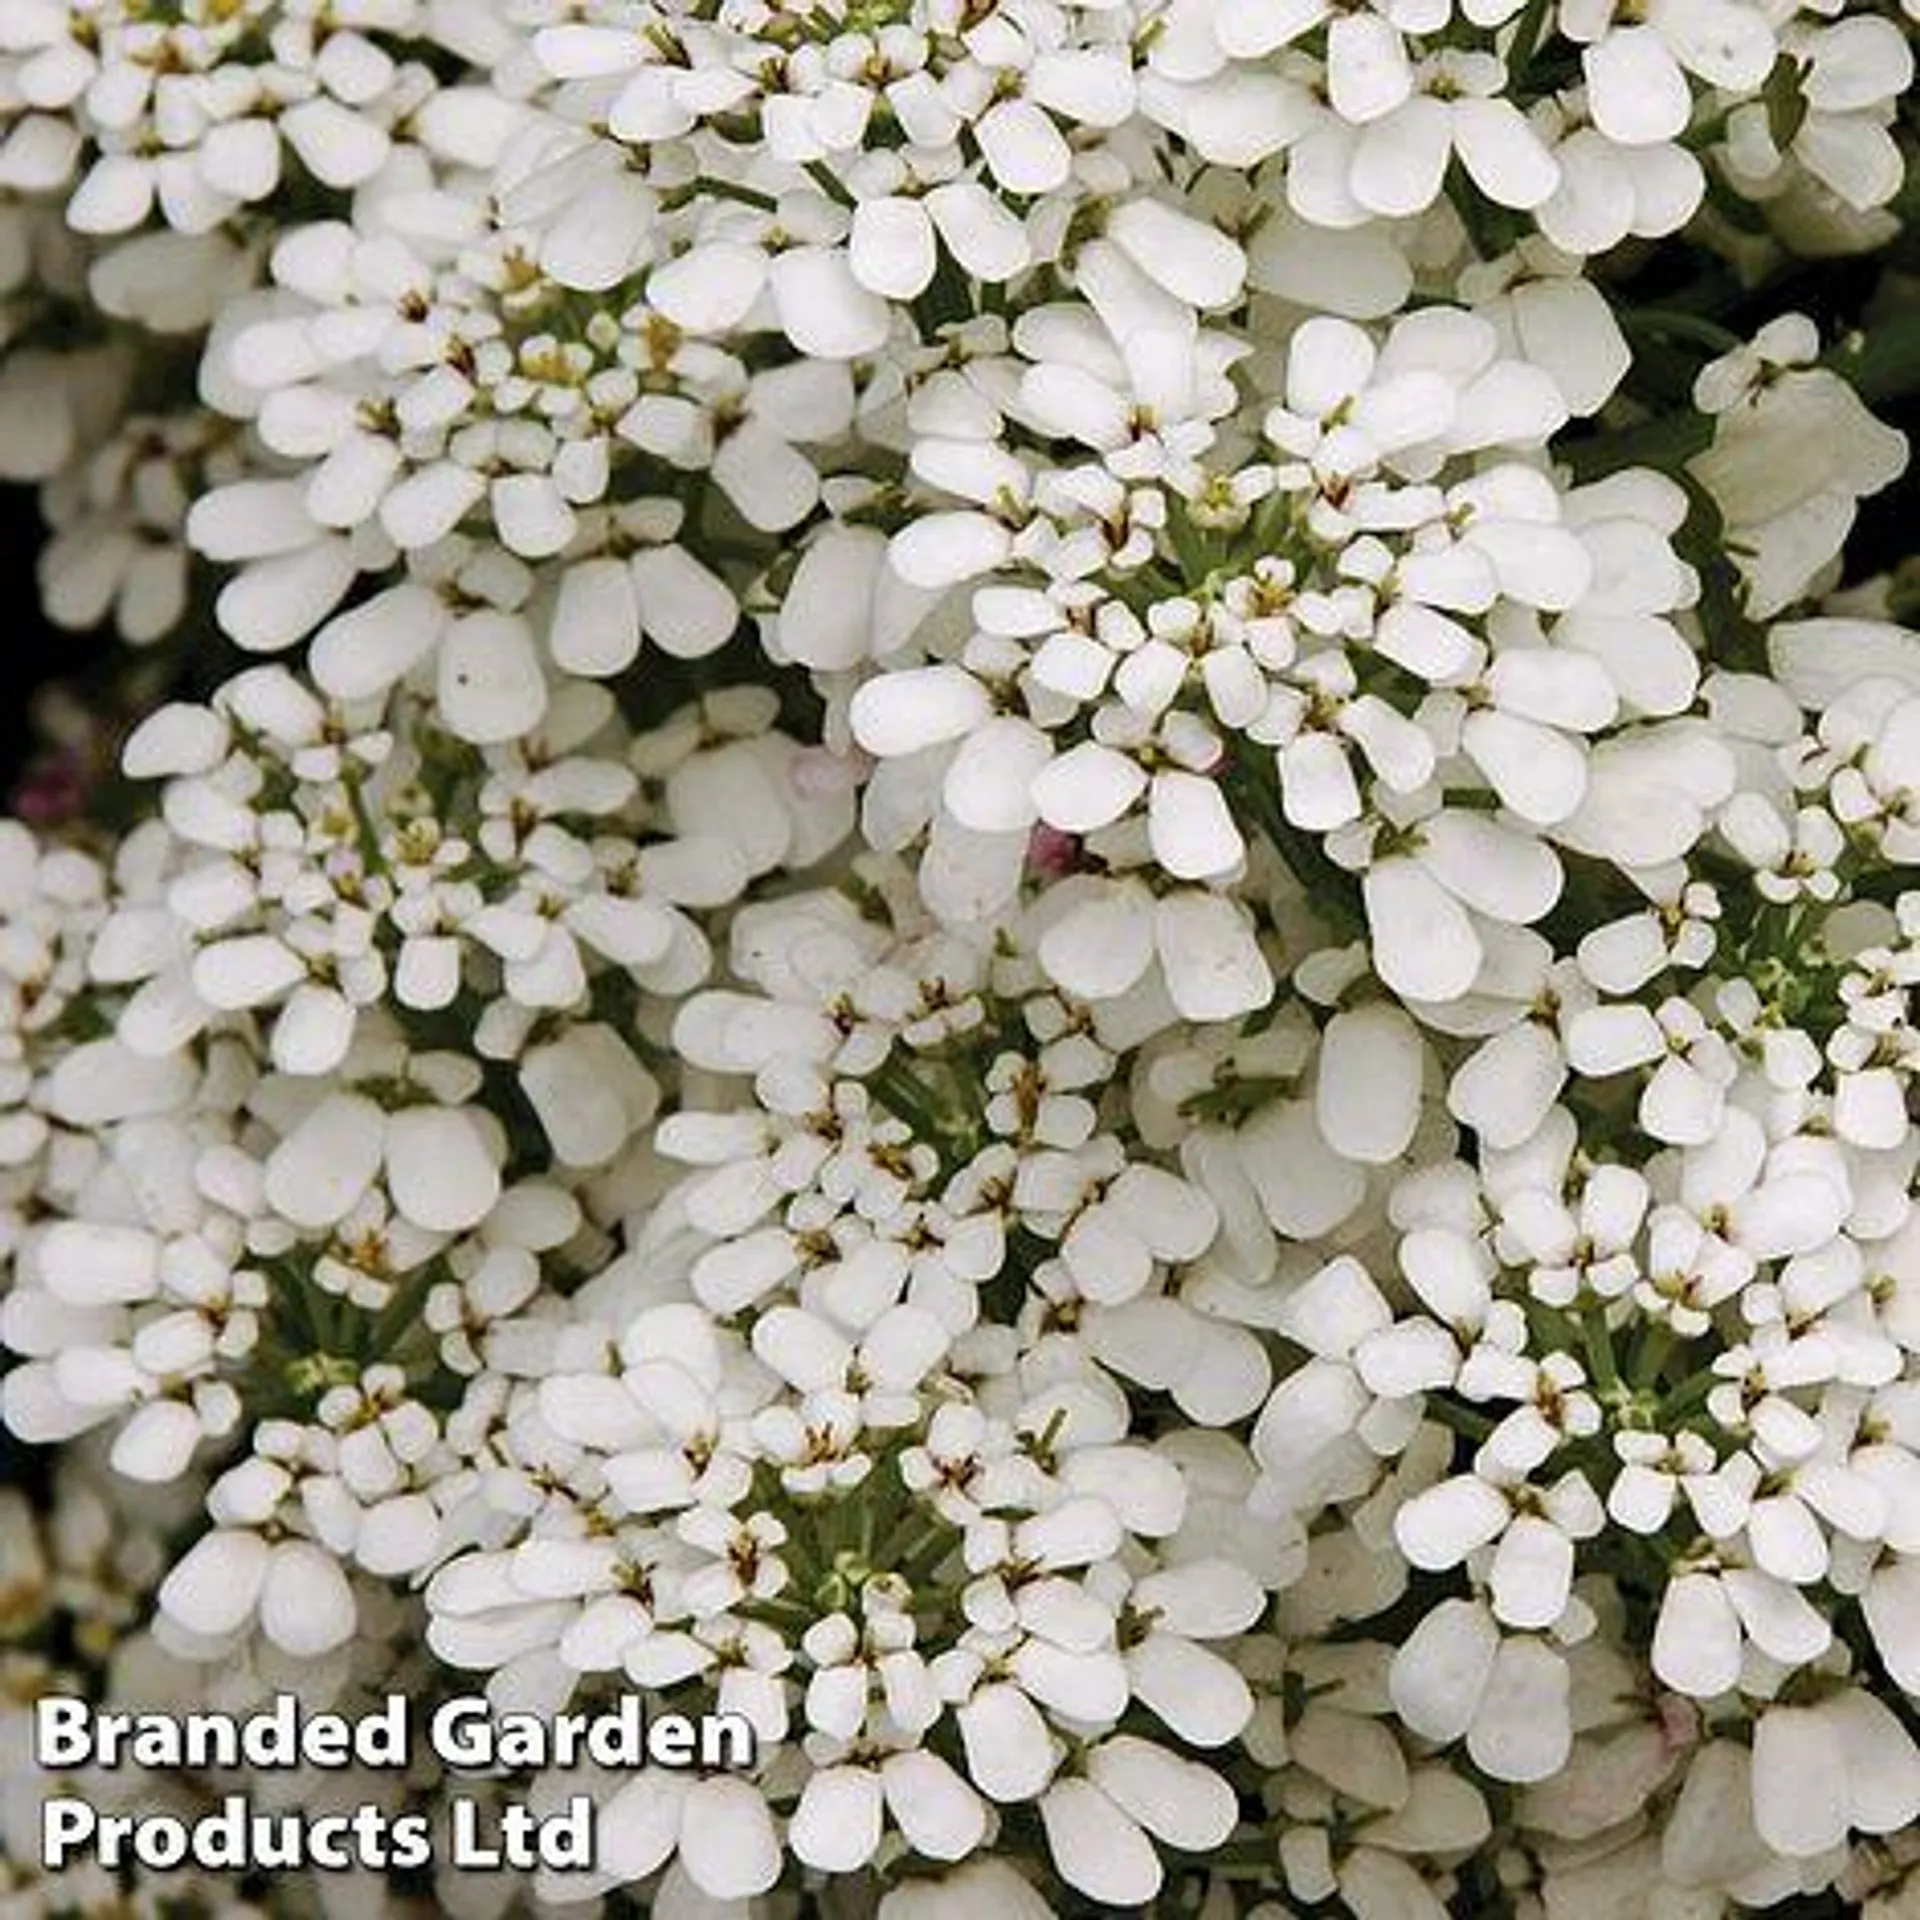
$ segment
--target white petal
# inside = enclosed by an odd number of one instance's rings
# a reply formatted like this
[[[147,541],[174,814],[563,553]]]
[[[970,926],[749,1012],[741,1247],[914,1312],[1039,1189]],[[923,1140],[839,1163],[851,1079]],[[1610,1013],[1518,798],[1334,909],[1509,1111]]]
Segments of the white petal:
[[[866,1864],[879,1846],[882,1820],[882,1790],[879,1776],[866,1766],[838,1765],[817,1770],[808,1779],[788,1826],[788,1844],[796,1858],[808,1866],[829,1873],[853,1873]]]
[[[1346,744],[1332,732],[1304,731],[1282,748],[1277,760],[1283,810],[1289,823],[1311,832],[1328,832],[1360,817],[1363,805]]]
[[[981,1800],[948,1763],[922,1748],[891,1754],[880,1766],[888,1804],[900,1832],[915,1850],[933,1860],[963,1859],[977,1848],[986,1832],[987,1812]]]
[[[1041,939],[1039,953],[1045,972],[1069,991],[1093,1000],[1108,999],[1126,992],[1139,980],[1153,958],[1154,926],[1150,903],[1130,890],[1101,888],[1083,896],[1047,928]]]
[[[1472,1759],[1495,1778],[1513,1782],[1545,1780],[1564,1767],[1573,1742],[1569,1708],[1570,1672],[1561,1654],[1536,1639],[1515,1639],[1502,1642],[1466,1742]]]
[[[1402,1506],[1394,1520],[1394,1537],[1411,1564],[1426,1571],[1444,1570],[1460,1563],[1469,1553],[1495,1539],[1507,1525],[1512,1514],[1504,1495],[1483,1479],[1463,1473],[1426,1490]]]
[[[959,181],[936,187],[926,198],[927,211],[955,260],[970,274],[992,285],[1004,282],[1023,270],[1034,256],[1021,221],[978,181]]]
[[[1860,1604],[1882,1662],[1895,1682],[1909,1695],[1920,1695],[1920,1560],[1896,1559],[1883,1562],[1869,1581]]]
[[[649,1768],[625,1783],[599,1810],[597,1868],[619,1882],[631,1882],[651,1874],[672,1855],[678,1839],[689,1782],[679,1775]]]
[[[1241,1129],[1238,1142],[1240,1156],[1271,1225],[1291,1239],[1314,1239],[1346,1220],[1365,1196],[1365,1168],[1335,1153],[1326,1143],[1306,1101],[1275,1101],[1266,1106]]]
[[[948,771],[942,793],[947,810],[964,826],[985,833],[1011,832],[1031,826],[1037,815],[1032,792],[1036,775],[1052,761],[1052,740],[1029,722],[1012,716],[991,718],[965,738]]]
[[[1012,551],[1012,535],[1005,526],[983,514],[965,510],[924,514],[897,533],[889,546],[889,565],[909,586],[929,591],[946,588],[988,572],[1002,564]]]
[[[1170,769],[1154,775],[1149,794],[1149,835],[1156,859],[1175,878],[1195,880],[1213,878],[1232,872],[1245,857],[1245,847],[1217,783],[1198,774]]]
[[[1453,103],[1453,139],[1465,168],[1477,186],[1498,204],[1515,209],[1532,209],[1547,201],[1559,186],[1560,170],[1553,157],[1516,106],[1506,100],[1465,98]]]
[[[1753,1737],[1753,1820],[1760,1837],[1772,1848],[1790,1858],[1811,1857],[1843,1845],[1848,1827],[1847,1769],[1837,1730],[1820,1709],[1772,1704],[1763,1711]]]
[[[1031,789],[1034,805],[1046,823],[1066,832],[1085,833],[1107,826],[1127,812],[1147,788],[1148,776],[1135,759],[1091,740],[1068,749],[1035,776]]]
[[[195,959],[192,970],[194,989],[215,1009],[230,1011],[266,1004],[278,999],[307,977],[306,964],[282,942],[269,934],[242,935],[203,947]]]
[[[1722,1583],[1749,1638],[1771,1658],[1788,1666],[1800,1666],[1820,1658],[1833,1639],[1827,1619],[1798,1590],[1757,1570],[1736,1567],[1722,1574]]]
[[[850,360],[875,352],[887,342],[892,317],[887,303],[859,283],[844,253],[833,248],[806,245],[776,256],[769,270],[770,285],[783,330],[799,351],[827,359]]]
[[[1555,1033],[1539,1023],[1528,1019],[1485,1042],[1455,1073],[1448,1089],[1448,1110],[1497,1151],[1518,1147],[1533,1135],[1566,1081],[1566,1059]]]
[[[159,1589],[158,1604],[167,1615],[195,1634],[217,1639],[233,1632],[250,1619],[267,1573],[272,1550],[257,1533],[234,1530],[214,1530],[202,1536],[175,1565]]]
[[[1775,31],[1767,18],[1734,0],[1692,0],[1689,5],[1661,11],[1662,31],[1675,56],[1692,72],[1711,85],[1741,91],[1758,88],[1771,71],[1776,55]]]
[[[1154,937],[1168,992],[1177,1011],[1187,1020],[1206,1021],[1234,1019],[1268,1003],[1273,991],[1273,978],[1245,908],[1233,899],[1191,888],[1161,899],[1153,908]]]
[[[215,610],[219,625],[237,645],[251,652],[275,652],[292,644],[328,616],[351,586],[358,571],[350,545],[343,540],[324,540],[301,552],[255,563],[229,582],[218,597]]]
[[[1481,946],[1466,913],[1457,900],[1411,859],[1395,857],[1372,866],[1364,877],[1363,892],[1374,949],[1374,964],[1382,980],[1397,993],[1417,1001],[1442,1002],[1460,997],[1470,989],[1481,962]]]
[[[144,222],[153,206],[155,178],[151,163],[130,155],[106,155],[97,160],[80,187],[67,202],[66,221],[77,232],[85,234],[113,234],[130,232]]]
[[[1582,56],[1590,106],[1595,124],[1608,139],[1627,146],[1649,145],[1673,139],[1684,129],[1692,113],[1692,97],[1686,79],[1657,32],[1647,26],[1612,27],[1597,44],[1587,48]]]
[[[372,698],[402,678],[436,646],[449,621],[438,597],[427,588],[403,584],[332,620],[314,641],[310,658],[314,679],[324,692],[344,702]]]
[[[1730,1690],[1738,1681],[1742,1657],[1742,1636],[1738,1616],[1718,1580],[1704,1573],[1682,1574],[1669,1582],[1656,1623],[1651,1652],[1653,1671],[1665,1684],[1694,1699],[1708,1700]]]
[[[437,660],[439,716],[453,734],[476,745],[494,744],[524,736],[537,728],[547,708],[548,688],[528,628],[519,617],[484,609],[455,621],[446,634]]]
[[[1120,1735],[1101,1743],[1087,1758],[1087,1778],[1136,1823],[1160,1840],[1186,1851],[1203,1853],[1223,1844],[1238,1821],[1237,1798],[1228,1783],[1206,1766],[1183,1759],[1134,1735]]]
[[[157,1291],[159,1244],[148,1232],[133,1226],[78,1220],[56,1222],[38,1237],[37,1248],[40,1275],[47,1288],[63,1300],[82,1307],[128,1304],[148,1299]]]
[[[131,734],[122,753],[122,769],[129,778],[144,779],[210,772],[224,755],[230,732],[224,719],[206,707],[172,701],[147,717]]]
[[[624,1145],[634,1125],[635,1080],[647,1091],[647,1078],[617,1036],[603,1025],[571,1029],[555,1041],[528,1050],[521,1061],[519,1084],[547,1135],[556,1160],[566,1167],[596,1167],[608,1163]]]
[[[1773,675],[1808,711],[1822,711],[1836,702],[1849,687],[1869,679],[1893,679],[1912,692],[1920,692],[1920,636],[1893,624],[1864,620],[1827,618],[1787,622],[1772,626],[1768,638],[1768,655]]]
[[[926,289],[937,268],[935,237],[929,216],[921,201],[896,195],[862,201],[854,213],[849,243],[849,258],[855,278],[868,290],[887,299],[911,300]]]
[[[1356,146],[1351,171],[1351,191],[1363,207],[1388,218],[1418,214],[1438,199],[1454,139],[1453,114],[1445,103],[1422,95],[1405,101],[1398,109],[1366,125]]]
[[[631,275],[646,256],[659,196],[638,177],[622,173],[598,180],[564,205],[539,237],[539,265],[564,288],[591,293],[610,291]]]
[[[1031,1799],[1040,1793],[1054,1772],[1054,1746],[1044,1722],[1024,1692],[1008,1682],[992,1682],[979,1689],[956,1713],[971,1778],[989,1799],[1004,1803]]]
[[[265,1170],[265,1196],[276,1212],[296,1225],[315,1230],[330,1226],[351,1212],[377,1176],[385,1146],[385,1116],[369,1098],[348,1092],[330,1092],[269,1155]]]
[[[884,674],[857,689],[849,714],[856,739],[870,752],[882,758],[908,754],[961,737],[987,722],[993,707],[982,683],[958,666],[946,664]]]
[[[259,1594],[260,1627],[279,1648],[299,1659],[314,1659],[348,1642],[358,1621],[354,1598],[337,1558],[311,1543],[295,1540],[275,1545]]]
[[[1239,1672],[1222,1657],[1193,1642],[1165,1632],[1152,1632],[1127,1655],[1127,1667],[1135,1697],[1153,1711],[1168,1729],[1193,1745],[1207,1748],[1225,1746],[1242,1732],[1253,1711],[1253,1696]]]
[[[1574,1569],[1573,1543],[1557,1526],[1538,1516],[1522,1514],[1515,1517],[1498,1543],[1490,1573],[1490,1595],[1494,1613],[1506,1625],[1523,1629],[1545,1629],[1558,1620],[1566,1608]]]
[[[351,1003],[335,988],[311,982],[297,986],[286,1002],[274,1026],[270,1054],[277,1070],[291,1075],[314,1076],[331,1072],[345,1058],[354,1034],[357,1016]]]
[[[1452,1385],[1459,1374],[1460,1353],[1450,1330],[1425,1320],[1400,1323],[1364,1340],[1354,1354],[1357,1371],[1370,1392],[1383,1398],[1399,1398]]]
[[[1562,733],[1506,712],[1489,710],[1470,714],[1462,730],[1462,747],[1480,768],[1502,801],[1525,820],[1544,826],[1557,824],[1575,812],[1584,796],[1587,782],[1586,754],[1579,744]]]
[[[479,1224],[493,1208],[500,1192],[500,1173],[477,1117],[464,1108],[410,1107],[390,1116],[386,1126],[385,1161],[388,1183],[396,1208],[411,1222],[432,1232],[462,1233]]]
[[[767,282],[767,257],[759,248],[728,241],[716,241],[697,246],[654,272],[648,282],[648,301],[679,328],[699,334],[725,334],[745,319]]]
[[[1049,115],[1033,101],[1016,96],[997,103],[974,123],[973,132],[988,166],[999,186],[1019,196],[1045,194],[1064,184],[1071,170],[1071,151]]]
[[[1890,1834],[1909,1829],[1920,1813],[1920,1751],[1889,1705],[1856,1687],[1825,1703],[1824,1716],[1835,1729],[1842,1750],[1849,1789],[1851,1826],[1870,1834]]]
[[[1412,74],[1406,51],[1398,31],[1385,19],[1373,13],[1337,14],[1328,28],[1327,59],[1330,98],[1336,115],[1352,125],[1362,125],[1394,110],[1407,100],[1412,88]]]
[[[1401,1010],[1385,1003],[1374,1003],[1336,1015],[1324,1031],[1316,1087],[1316,1117],[1329,1145],[1344,1156],[1373,1166],[1397,1160],[1409,1143],[1419,1122],[1424,1052],[1418,1029]]]
[[[780,1876],[782,1853],[766,1802],[758,1788],[748,1780],[723,1777],[704,1778],[688,1788],[682,1813],[679,1857],[684,1869],[702,1891],[716,1901],[743,1901],[768,1891]]]
[[[726,643],[738,623],[738,607],[728,586],[683,546],[673,545],[647,549],[634,557],[630,565],[644,631],[663,651],[678,659],[702,658]]]
[[[191,1407],[177,1400],[158,1400],[140,1407],[120,1430],[112,1448],[111,1463],[115,1471],[144,1484],[162,1484],[174,1480],[185,1471],[202,1436],[200,1421]]]
[[[790,444],[751,419],[723,438],[709,470],[743,519],[758,531],[778,533],[797,525],[811,513],[819,498],[819,475],[810,461]]]
[[[565,671],[591,678],[606,678],[623,671],[638,654],[641,636],[638,606],[629,567],[618,559],[593,559],[568,569],[562,579],[550,631],[550,645],[555,664]]]
[[[1558,898],[1563,876],[1554,851],[1539,840],[1478,814],[1452,808],[1424,823],[1420,864],[1452,894],[1489,918],[1517,926],[1528,925],[1550,911]]]
[[[1154,199],[1134,199],[1117,210],[1108,220],[1107,235],[1143,273],[1177,298],[1202,311],[1229,307],[1238,301],[1244,287],[1246,259],[1238,245],[1213,226]]]
[[[1754,1501],[1747,1520],[1748,1539],[1756,1562],[1765,1572],[1793,1585],[1806,1585],[1820,1579],[1827,1570],[1828,1554],[1825,1537],[1811,1513],[1797,1498],[1767,1497]]]
[[[1115,1909],[1133,1907],[1155,1898],[1164,1877],[1157,1855],[1140,1828],[1089,1780],[1068,1778],[1057,1783],[1040,1801],[1040,1814],[1054,1863],[1064,1881],[1104,1906]]]
[[[1473,1722],[1500,1646],[1499,1632],[1485,1609],[1467,1600],[1446,1600],[1423,1617],[1392,1657],[1387,1680],[1394,1707],[1409,1729],[1424,1738],[1444,1743],[1459,1739]]]
[[[489,499],[495,527],[503,544],[512,552],[528,559],[546,559],[564,550],[573,538],[578,524],[574,513],[550,475],[525,473],[505,476],[493,482]]]
[[[485,477],[470,469],[445,460],[417,470],[386,493],[380,504],[380,522],[395,544],[408,552],[426,548],[447,537],[487,494]]]
[[[805,549],[789,587],[779,617],[779,644],[784,655],[804,666],[831,670],[852,667],[867,657],[871,641],[874,600],[886,562],[887,536],[872,528],[831,526]]]
[[[338,190],[349,190],[372,178],[384,164],[391,150],[391,139],[380,126],[329,98],[321,97],[302,102],[279,116],[278,131],[320,183]]]

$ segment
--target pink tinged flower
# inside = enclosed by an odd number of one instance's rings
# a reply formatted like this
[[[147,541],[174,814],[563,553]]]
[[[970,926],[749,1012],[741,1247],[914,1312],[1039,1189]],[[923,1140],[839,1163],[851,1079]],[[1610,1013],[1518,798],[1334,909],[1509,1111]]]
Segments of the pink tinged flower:
[[[1029,838],[1027,859],[1030,870],[1048,879],[1063,879],[1078,869],[1081,851],[1079,837],[1042,822],[1034,827]]]

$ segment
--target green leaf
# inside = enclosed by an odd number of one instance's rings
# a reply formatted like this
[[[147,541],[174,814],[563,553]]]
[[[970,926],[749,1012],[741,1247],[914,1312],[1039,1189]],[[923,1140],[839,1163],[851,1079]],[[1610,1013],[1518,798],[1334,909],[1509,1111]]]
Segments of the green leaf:
[[[1782,53],[1777,59],[1762,92],[1762,98],[1767,111],[1769,131],[1775,147],[1784,154],[1804,124],[1808,111],[1808,103],[1802,84],[1802,67],[1790,54]]]

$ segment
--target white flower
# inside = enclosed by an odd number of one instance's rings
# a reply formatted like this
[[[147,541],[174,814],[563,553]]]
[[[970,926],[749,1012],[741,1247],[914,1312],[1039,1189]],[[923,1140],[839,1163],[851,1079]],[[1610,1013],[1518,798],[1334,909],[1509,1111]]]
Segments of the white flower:
[[[1759,618],[1780,611],[1805,593],[1845,540],[1859,499],[1885,488],[1906,468],[1906,437],[1878,421],[1844,380],[1825,368],[1806,366],[1817,348],[1809,324],[1790,337],[1783,321],[1757,335],[1753,348],[1727,356],[1703,369],[1697,403],[1715,414],[1714,444],[1688,467],[1714,497],[1726,519],[1729,537],[1739,542],[1750,610]],[[1782,462],[1781,449],[1791,445],[1805,450],[1799,460]]]
[[[1761,1837],[1782,1854],[1795,1857],[1817,1854],[1841,1844],[1850,1830],[1878,1833],[1898,1832],[1920,1815],[1920,1751],[1888,1706],[1854,1686],[1813,1705],[1797,1708],[1774,1703],[1761,1714],[1755,1731],[1752,1782],[1754,1824]]]
[[[1756,89],[1772,69],[1776,50],[1775,34],[1763,14],[1716,0],[1665,0],[1648,11],[1644,21],[1618,22],[1593,0],[1571,0],[1561,9],[1562,30],[1583,46],[1582,63],[1593,120],[1609,138],[1634,146],[1673,139],[1685,129],[1694,110],[1690,80],[1739,91]]]
[[[1496,1778],[1522,1782],[1546,1779],[1561,1769],[1571,1749],[1570,1676],[1565,1657],[1545,1640],[1502,1635],[1483,1602],[1448,1599],[1428,1613],[1394,1655],[1387,1680],[1395,1708],[1408,1728],[1426,1738],[1447,1743],[1464,1737],[1474,1762]]]
[[[1506,73],[1491,53],[1441,51],[1418,65],[1380,59],[1372,47],[1342,41],[1339,33],[1369,17],[1342,15],[1329,40],[1335,56],[1330,72],[1329,113],[1292,151],[1287,185],[1293,210],[1318,224],[1345,228],[1370,215],[1394,217],[1422,212],[1440,198],[1445,171],[1456,156],[1475,186],[1500,205],[1531,211],[1549,200],[1561,183],[1557,161],[1517,106],[1500,94]],[[1341,98],[1342,73],[1350,76],[1347,92],[1359,98]],[[1348,61],[1338,58],[1341,45],[1348,46]]]

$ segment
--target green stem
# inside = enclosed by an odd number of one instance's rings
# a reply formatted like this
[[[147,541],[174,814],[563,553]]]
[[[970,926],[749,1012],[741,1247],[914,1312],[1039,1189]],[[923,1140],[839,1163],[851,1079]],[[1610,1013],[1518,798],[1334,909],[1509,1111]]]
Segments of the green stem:
[[[1742,345],[1740,336],[1707,317],[1669,308],[1634,308],[1620,310],[1617,316],[1624,330],[1630,334],[1640,332],[1656,337],[1688,341],[1707,348],[1716,356],[1734,351]]]
[[[1621,1379],[1603,1307],[1596,1304],[1584,1310],[1581,1315],[1583,1344],[1591,1378],[1606,1394],[1619,1389]]]
[[[1428,1396],[1425,1411],[1429,1416],[1475,1442],[1483,1442],[1494,1432],[1496,1423],[1488,1417],[1474,1413],[1450,1400]]]
[[[341,783],[347,793],[356,824],[356,834],[363,863],[370,871],[384,873],[385,865],[380,846],[379,832],[367,804],[363,786],[357,774],[348,765],[343,765],[340,776]]]
[[[1675,1387],[1661,1402],[1659,1410],[1661,1421],[1669,1427],[1677,1426],[1703,1402],[1714,1387],[1720,1384],[1720,1377],[1703,1368]]]
[[[1660,1369],[1671,1352],[1676,1340],[1675,1332],[1671,1325],[1663,1321],[1646,1324],[1633,1354],[1632,1370],[1635,1386],[1643,1390],[1652,1388],[1657,1382]]]
[[[850,208],[855,205],[854,197],[843,183],[823,161],[808,162],[806,170],[825,195],[841,206]]]
[[[1509,97],[1524,95],[1531,69],[1545,37],[1545,28],[1551,12],[1550,0],[1530,0],[1519,20],[1507,53]]]

